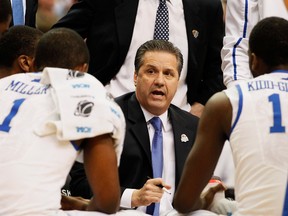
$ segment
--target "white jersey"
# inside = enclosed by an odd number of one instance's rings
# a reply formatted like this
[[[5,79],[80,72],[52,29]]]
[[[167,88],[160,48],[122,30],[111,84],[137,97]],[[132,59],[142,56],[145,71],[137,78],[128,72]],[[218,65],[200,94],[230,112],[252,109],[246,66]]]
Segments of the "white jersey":
[[[233,155],[235,166],[235,194],[238,205],[238,211],[234,215],[257,215],[278,216],[282,215],[285,194],[287,185],[288,167],[288,71],[274,71],[273,73],[264,75],[241,83],[224,91],[230,100],[233,110],[233,114],[231,126],[230,143]]]
[[[41,73],[30,73],[13,75],[0,80],[0,171],[1,175],[0,182],[1,191],[0,196],[0,215],[11,216],[25,215],[30,216],[67,215],[60,209],[61,189],[79,151],[78,146],[69,141],[110,133],[117,141],[115,147],[119,161],[125,129],[125,121],[120,108],[111,100],[107,98],[106,91],[100,82],[90,75],[68,70],[51,68]],[[62,89],[58,88],[53,79],[58,77],[62,85]],[[60,102],[66,96],[66,106]]]
[[[260,20],[267,17],[274,16],[282,17],[288,20],[288,10],[285,5],[284,0],[228,0],[226,10],[226,30],[225,28],[226,33],[224,38],[222,51],[221,52],[224,83],[227,87],[236,83],[241,80],[245,80],[249,79],[253,77],[249,69],[248,58],[248,42],[250,33],[252,29],[256,24]]]

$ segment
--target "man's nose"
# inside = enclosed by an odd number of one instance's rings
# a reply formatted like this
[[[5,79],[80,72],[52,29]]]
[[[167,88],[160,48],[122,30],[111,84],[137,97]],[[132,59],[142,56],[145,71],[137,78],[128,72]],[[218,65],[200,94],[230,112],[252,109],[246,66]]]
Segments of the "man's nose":
[[[159,84],[158,85],[160,84],[163,85],[165,82],[165,78],[163,73],[161,72],[159,73],[158,73],[157,77],[155,79],[155,84]]]

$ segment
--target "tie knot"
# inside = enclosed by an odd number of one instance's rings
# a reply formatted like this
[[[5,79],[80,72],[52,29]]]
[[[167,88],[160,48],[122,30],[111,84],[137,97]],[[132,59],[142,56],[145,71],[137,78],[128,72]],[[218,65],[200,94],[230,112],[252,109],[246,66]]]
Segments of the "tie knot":
[[[161,119],[158,117],[153,117],[153,118],[148,121],[152,124],[153,128],[154,126],[155,131],[162,131]]]

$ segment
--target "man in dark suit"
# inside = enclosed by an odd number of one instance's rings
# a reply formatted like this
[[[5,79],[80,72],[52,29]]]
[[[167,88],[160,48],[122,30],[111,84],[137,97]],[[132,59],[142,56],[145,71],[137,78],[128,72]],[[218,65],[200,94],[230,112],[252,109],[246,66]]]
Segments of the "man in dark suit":
[[[190,113],[183,110],[170,103],[176,92],[183,63],[183,59],[180,50],[171,43],[163,40],[153,40],[145,42],[138,50],[135,59],[135,64],[134,83],[136,87],[136,91],[122,95],[115,100],[121,108],[125,116],[126,122],[126,131],[123,150],[120,163],[119,170],[120,185],[122,190],[121,203],[121,208],[138,208],[132,215],[136,215],[146,211],[146,207],[152,203],[156,203],[160,202],[160,215],[164,215],[173,209],[172,204],[173,195],[177,186],[183,169],[184,163],[194,141],[198,122],[198,118]],[[154,131],[153,127],[150,121],[155,116],[161,119],[163,142],[163,167],[162,178],[155,178],[154,173],[154,168],[152,164],[153,157],[151,155],[153,142],[152,139]],[[71,189],[72,195],[90,198],[89,188],[82,164],[76,163],[71,172]]]
[[[68,14],[55,24],[53,28],[60,27],[64,27],[71,28],[78,32],[82,37],[87,39],[87,44],[90,51],[91,58],[88,72],[98,78],[103,84],[107,86],[108,91],[115,97],[134,90],[134,86],[132,85],[133,75],[129,74],[133,69],[133,61],[137,48],[146,41],[153,39],[154,25],[159,0],[144,1],[142,0],[107,0],[103,1],[87,0],[82,0],[72,6]],[[173,99],[172,103],[187,111],[191,111],[194,114],[200,115],[204,105],[210,96],[224,88],[222,76],[220,51],[222,47],[222,42],[224,34],[223,13],[221,1],[217,0],[171,0],[166,2],[169,13],[169,41],[176,45],[181,51],[183,55],[185,64],[184,64],[179,83],[178,91]]]

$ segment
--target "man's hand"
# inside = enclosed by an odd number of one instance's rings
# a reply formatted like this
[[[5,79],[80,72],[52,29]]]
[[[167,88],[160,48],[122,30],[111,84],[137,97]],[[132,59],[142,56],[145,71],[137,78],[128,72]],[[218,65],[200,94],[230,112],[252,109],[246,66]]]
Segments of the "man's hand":
[[[90,201],[90,200],[80,197],[66,196],[62,195],[61,202],[61,209],[64,210],[86,210],[87,207]]]
[[[219,192],[226,190],[226,187],[221,183],[220,183],[215,186],[210,187],[209,189],[205,190],[205,192],[202,192],[201,197],[203,205],[202,208],[203,209],[209,210],[212,203],[214,199],[216,193]]]
[[[148,206],[152,203],[156,203],[160,202],[164,192],[163,188],[166,188],[167,190],[171,189],[171,186],[164,183],[162,179],[160,178],[157,178],[153,179],[148,179],[147,181],[141,189],[137,190],[134,191],[132,195],[132,207],[144,206]]]
[[[204,109],[204,106],[202,104],[195,102],[191,107],[190,113],[200,118]]]

